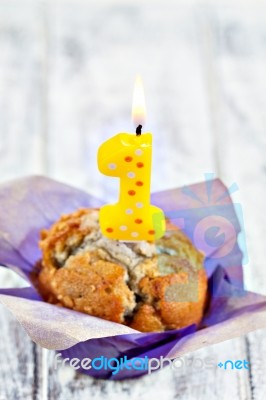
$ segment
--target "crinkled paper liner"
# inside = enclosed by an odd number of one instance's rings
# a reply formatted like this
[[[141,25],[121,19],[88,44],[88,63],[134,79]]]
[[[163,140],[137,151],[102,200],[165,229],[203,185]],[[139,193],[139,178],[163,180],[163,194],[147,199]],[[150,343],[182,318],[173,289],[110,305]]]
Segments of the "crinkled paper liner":
[[[229,192],[219,179],[152,194],[152,203],[162,208],[167,216],[189,236],[195,245],[206,253],[205,266],[209,279],[208,285],[210,300],[200,327],[192,325],[187,328],[157,333],[141,333],[121,324],[115,323],[44,302],[30,281],[30,274],[36,262],[41,256],[38,246],[40,230],[49,226],[59,218],[61,214],[71,212],[81,207],[97,207],[103,203],[85,192],[45,177],[33,176],[10,182],[0,186],[0,264],[11,269],[30,282],[31,287],[21,288],[0,289],[0,300],[14,315],[34,342],[48,349],[60,350],[64,358],[92,358],[101,356],[119,358],[125,356],[129,359],[136,357],[158,358],[163,357],[175,358],[197,349],[236,337],[266,326],[266,297],[258,294],[245,291],[243,287],[242,268],[242,253],[239,247],[238,240],[241,230]],[[112,370],[85,369],[81,371],[94,377],[117,380],[136,377],[146,374],[147,370],[123,369],[117,374],[112,374]]]

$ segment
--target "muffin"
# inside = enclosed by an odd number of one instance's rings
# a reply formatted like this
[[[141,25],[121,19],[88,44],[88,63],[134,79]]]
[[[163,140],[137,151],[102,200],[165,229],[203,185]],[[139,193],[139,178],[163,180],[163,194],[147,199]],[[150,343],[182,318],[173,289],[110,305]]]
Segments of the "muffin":
[[[207,278],[203,263],[203,255],[192,244],[182,231],[168,222],[166,234],[155,242],[142,241],[136,242],[124,242],[109,239],[102,235],[99,225],[99,209],[80,209],[68,215],[64,215],[48,229],[41,232],[40,246],[42,253],[42,260],[38,263],[37,285],[40,292],[46,301],[108,320],[127,325],[137,330],[144,332],[162,331],[182,328],[192,324],[199,324],[202,318],[207,295]]]

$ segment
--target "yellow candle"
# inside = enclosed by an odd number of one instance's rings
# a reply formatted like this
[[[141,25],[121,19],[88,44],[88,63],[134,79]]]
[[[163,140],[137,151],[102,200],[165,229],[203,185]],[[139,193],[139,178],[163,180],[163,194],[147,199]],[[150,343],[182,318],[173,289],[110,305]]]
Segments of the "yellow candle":
[[[103,206],[100,210],[100,225],[102,233],[109,238],[126,241],[143,240],[153,241],[163,235],[165,231],[165,218],[161,209],[150,204],[150,186],[152,151],[152,137],[151,133],[146,133],[141,135],[142,124],[145,119],[146,113],[146,109],[143,85],[140,76],[137,76],[133,94],[132,115],[134,122],[137,126],[136,135],[125,133],[120,133],[108,140],[100,146],[98,153],[98,166],[100,171],[106,175],[120,178],[120,190],[119,199],[116,204],[108,205]]]
[[[120,193],[118,203],[103,206],[100,210],[100,225],[102,233],[110,239],[114,239],[127,241],[142,240],[147,240],[152,241],[162,236],[165,231],[165,220],[163,211],[159,208],[150,204],[150,184],[151,170],[152,148],[152,137],[151,133],[147,133],[140,135],[136,135],[125,133],[119,133],[102,144],[99,149],[98,154],[98,166],[100,171],[106,175],[120,178]]]

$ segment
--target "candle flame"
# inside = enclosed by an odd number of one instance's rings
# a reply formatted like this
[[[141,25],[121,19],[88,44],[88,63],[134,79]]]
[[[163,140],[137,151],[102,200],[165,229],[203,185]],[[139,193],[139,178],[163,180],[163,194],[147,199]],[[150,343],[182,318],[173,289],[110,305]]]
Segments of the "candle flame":
[[[133,94],[132,111],[132,119],[134,123],[136,126],[144,124],[146,119],[146,108],[144,92],[143,84],[142,79],[140,75],[137,75],[135,82],[134,90]]]

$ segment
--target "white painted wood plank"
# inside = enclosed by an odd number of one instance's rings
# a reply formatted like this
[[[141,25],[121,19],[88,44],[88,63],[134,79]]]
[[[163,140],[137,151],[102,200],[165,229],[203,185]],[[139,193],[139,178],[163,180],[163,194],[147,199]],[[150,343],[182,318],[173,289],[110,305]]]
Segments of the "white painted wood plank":
[[[236,197],[236,201],[240,201],[243,208],[249,260],[244,269],[247,289],[266,294],[265,243],[266,226],[265,205],[266,192],[265,185],[265,164],[266,142],[265,128],[266,124],[265,114],[266,104],[266,48],[265,44],[266,30],[266,7],[247,7],[243,9],[224,9],[211,13],[212,17],[208,36],[209,44],[213,57],[213,62],[210,77],[211,81],[214,109],[211,110],[215,116],[213,127],[219,144],[219,162],[221,169],[221,177],[229,184],[236,180],[240,190]],[[250,371],[252,399],[257,400],[265,398],[266,386],[265,374],[266,370],[264,358],[266,343],[266,330],[261,330],[247,335],[246,343],[251,367]]]
[[[37,370],[35,367],[35,363],[37,355],[36,351],[36,347],[16,320],[1,306],[1,316],[0,320],[1,328],[0,353],[0,399],[6,400],[13,399],[25,399],[27,400],[36,399],[38,386],[36,386]]]
[[[133,130],[130,121],[131,93],[135,74],[140,71],[145,83],[149,116],[146,127],[154,132],[153,189],[157,190],[202,180],[204,172],[217,172],[214,147],[216,143],[212,136],[212,121],[209,108],[209,83],[205,76],[206,68],[213,61],[205,58],[205,28],[198,24],[198,14],[186,7],[182,8],[170,1],[168,7],[157,2],[150,6],[117,2],[115,6],[92,4],[89,9],[84,5],[77,9],[74,4],[51,7],[49,13],[49,113],[49,175],[77,184],[99,196],[116,197],[116,187],[98,173],[96,161],[97,149],[100,143],[120,130]],[[118,382],[99,381],[77,374],[73,375],[73,370],[60,368],[56,373],[50,366],[49,395],[51,399],[109,398],[147,398],[163,395],[165,399],[177,398],[182,399],[218,399],[226,399],[232,394],[235,399],[250,399],[248,376],[233,374],[229,377],[217,369],[191,373],[166,369],[156,374],[132,381]],[[236,339],[200,351],[190,356],[210,357],[215,355],[218,361],[231,356],[237,359],[247,357],[244,339]],[[50,365],[54,357],[50,354]],[[208,52],[207,58],[214,56]]]
[[[45,79],[43,75],[45,63],[43,51],[44,46],[42,8],[31,3],[17,2],[6,2],[0,1],[0,145],[0,182],[27,174],[45,173],[44,164],[43,131],[45,114],[43,116],[44,91]],[[38,399],[42,380],[42,372],[39,366],[42,350],[32,342],[20,325],[3,306],[1,306],[0,319],[0,400],[26,399]],[[0,267],[0,287],[26,286],[24,282],[14,274]]]
[[[40,18],[40,8],[25,7],[20,3],[10,4],[0,2],[0,89],[1,93],[0,112],[0,149],[1,153],[0,176],[1,180],[11,179],[24,174],[43,172],[42,126],[43,118],[41,111],[43,92],[43,44],[43,22]]]

